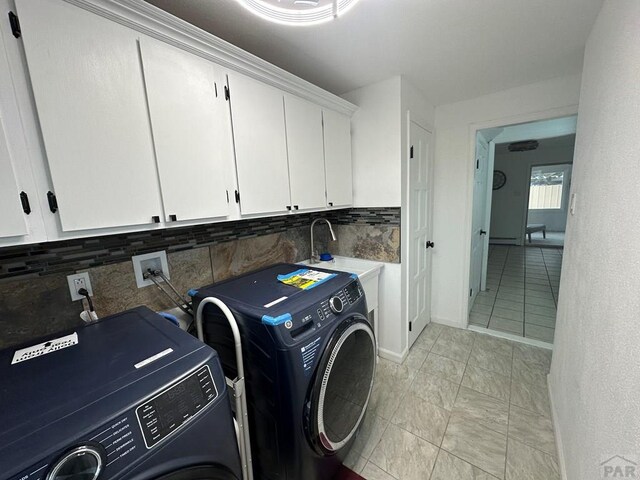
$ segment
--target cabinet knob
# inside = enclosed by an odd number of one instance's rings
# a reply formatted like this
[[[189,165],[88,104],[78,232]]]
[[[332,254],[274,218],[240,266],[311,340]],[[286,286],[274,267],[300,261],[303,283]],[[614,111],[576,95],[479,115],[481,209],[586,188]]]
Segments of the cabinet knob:
[[[160,217],[158,216],[152,216],[152,222],[155,223],[160,223]]]
[[[328,202],[328,204],[329,206],[333,206],[333,202]]]
[[[173,214],[169,215],[170,222],[171,221],[177,221],[177,215]]]
[[[287,205],[286,208],[288,211],[291,211],[292,207],[289,205]]]
[[[297,210],[299,209],[299,206],[298,205],[294,205],[294,209]]]

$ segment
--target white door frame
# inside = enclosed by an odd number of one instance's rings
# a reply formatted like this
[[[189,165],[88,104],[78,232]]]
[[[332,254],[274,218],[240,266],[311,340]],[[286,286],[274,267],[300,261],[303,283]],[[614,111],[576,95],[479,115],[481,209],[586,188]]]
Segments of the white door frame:
[[[489,121],[469,124],[468,154],[466,192],[466,202],[464,232],[464,245],[471,245],[473,202],[473,193],[475,162],[475,151],[476,135],[479,130],[487,129],[551,119],[574,115],[578,114],[578,104],[549,109],[543,111],[499,118]],[[463,287],[459,294],[459,301],[462,306],[463,324],[467,328],[469,316],[468,295],[470,285],[471,251],[466,246],[463,250],[464,260],[462,264],[462,270]]]
[[[489,245],[491,230],[490,226],[491,222],[492,200],[492,194],[493,174],[495,159],[495,144],[492,139],[489,143],[488,159],[487,164],[487,192],[485,215],[485,228],[486,232],[484,240],[481,279],[481,291],[486,291],[488,264],[488,259]]]
[[[410,126],[412,121],[433,135],[430,148],[431,154],[431,161],[429,167],[429,177],[431,182],[431,186],[429,196],[429,207],[433,213],[433,181],[435,146],[435,128],[418,114],[408,109],[404,119],[406,127],[405,137],[403,141],[402,164],[402,198],[401,221],[401,262],[402,296],[401,308],[403,336],[405,352],[409,350],[409,316],[408,312],[409,298],[409,280],[410,272],[407,255],[410,250],[410,244],[408,232],[408,225],[410,209],[410,192],[408,188],[409,182],[409,170],[408,166],[410,151]],[[433,215],[431,212],[429,230],[433,233]],[[429,320],[427,324],[431,322],[431,312],[429,312]]]

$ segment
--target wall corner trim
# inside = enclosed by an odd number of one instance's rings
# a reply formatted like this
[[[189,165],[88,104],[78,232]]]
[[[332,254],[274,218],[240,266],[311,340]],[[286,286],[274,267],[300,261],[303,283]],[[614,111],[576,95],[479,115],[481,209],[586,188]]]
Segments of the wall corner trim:
[[[398,353],[393,351],[381,348],[378,348],[379,355],[380,357],[398,364],[402,364],[404,360],[408,354],[408,348],[405,348],[402,353]]]
[[[550,373],[547,376],[547,383],[551,414],[551,418],[555,436],[559,471],[562,480],[566,480],[568,479],[566,471],[566,463],[560,428],[556,409],[554,399],[552,384],[550,380]]]

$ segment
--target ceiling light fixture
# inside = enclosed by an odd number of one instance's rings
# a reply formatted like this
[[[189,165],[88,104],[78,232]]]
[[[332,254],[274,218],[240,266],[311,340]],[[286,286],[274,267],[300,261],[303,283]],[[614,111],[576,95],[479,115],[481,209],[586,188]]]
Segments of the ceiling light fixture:
[[[344,14],[356,4],[359,0],[236,0],[243,6],[254,14],[264,19],[277,23],[287,25],[313,25],[330,21]]]

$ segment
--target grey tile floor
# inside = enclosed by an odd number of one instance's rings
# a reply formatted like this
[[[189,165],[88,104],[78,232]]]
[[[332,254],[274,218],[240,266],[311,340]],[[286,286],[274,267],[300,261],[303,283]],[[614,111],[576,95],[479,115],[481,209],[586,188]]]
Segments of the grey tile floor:
[[[549,343],[553,343],[562,258],[562,249],[491,245],[489,253],[487,279],[487,290],[478,294],[469,316],[469,323],[474,325],[538,340]]]
[[[383,359],[379,361],[370,405],[360,433],[345,463],[351,469],[370,480],[559,480],[554,432],[551,424],[546,379],[551,360],[551,351],[469,331],[430,324],[416,341],[404,363],[400,365]]]

